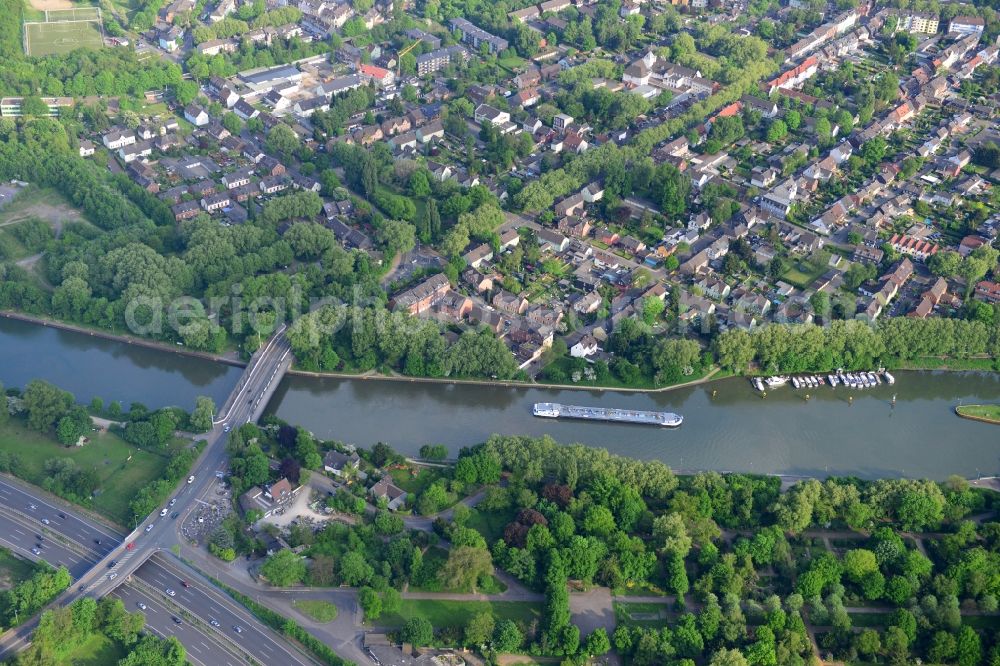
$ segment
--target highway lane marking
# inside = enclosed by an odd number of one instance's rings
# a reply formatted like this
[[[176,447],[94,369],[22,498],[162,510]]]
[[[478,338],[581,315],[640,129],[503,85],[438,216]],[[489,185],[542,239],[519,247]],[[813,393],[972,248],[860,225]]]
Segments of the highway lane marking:
[[[294,663],[301,663],[301,659],[297,658],[294,653],[279,643],[266,631],[267,627],[246,609],[234,603],[223,603],[229,614],[236,617],[245,623],[257,629],[257,633],[265,639],[265,643],[260,647],[273,654],[272,650],[266,646],[271,646],[291,657]],[[143,564],[151,569],[155,568],[167,573],[178,575],[183,575],[168,568],[169,563],[150,559]],[[207,598],[214,596],[223,594],[213,588],[204,589],[199,587],[194,589]]]

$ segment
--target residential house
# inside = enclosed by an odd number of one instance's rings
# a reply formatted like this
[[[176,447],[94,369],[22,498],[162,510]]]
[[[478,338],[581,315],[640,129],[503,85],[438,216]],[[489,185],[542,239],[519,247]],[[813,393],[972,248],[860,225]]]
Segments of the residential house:
[[[200,207],[198,201],[188,201],[175,204],[170,208],[176,221],[180,221],[193,218],[198,215],[200,211]]]
[[[212,212],[223,209],[231,204],[231,201],[228,192],[219,193],[211,194],[201,199],[201,207],[207,212]]]
[[[332,450],[325,453],[323,460],[324,471],[339,477],[348,476],[359,469],[360,461],[360,456],[355,452],[351,452],[347,454]]]
[[[527,300],[523,297],[500,289],[494,296],[492,300],[492,306],[501,312],[512,315],[518,315],[523,313],[527,308],[529,304]]]
[[[426,279],[415,286],[399,294],[392,299],[392,306],[394,310],[404,310],[412,315],[421,314],[430,308],[436,300],[440,298],[449,290],[450,286],[447,276],[443,274],[437,274]]]
[[[463,259],[467,265],[478,269],[483,263],[491,260],[494,257],[492,247],[488,244],[482,243],[471,249],[463,255]]]
[[[584,336],[570,348],[570,355],[575,358],[584,358],[595,355],[598,350],[598,343],[596,339],[593,335],[588,334]]]
[[[382,478],[368,491],[376,502],[385,501],[388,509],[394,511],[399,509],[405,505],[407,496],[406,492],[396,486],[386,478]]]
[[[485,44],[487,49],[494,54],[498,54],[508,49],[509,43],[507,40],[487,32],[476,26],[464,18],[454,18],[449,21],[451,29],[459,33],[461,41],[470,45],[476,49]]]
[[[289,186],[289,180],[283,176],[268,176],[261,179],[259,184],[260,191],[264,194],[271,195],[286,190]]]
[[[209,120],[209,116],[206,110],[200,106],[195,104],[190,104],[184,108],[184,118],[189,122],[198,127],[200,127],[208,124]]]
[[[134,144],[137,138],[133,131],[119,128],[115,128],[105,133],[102,137],[102,142],[107,149],[112,150],[117,150],[124,146]]]

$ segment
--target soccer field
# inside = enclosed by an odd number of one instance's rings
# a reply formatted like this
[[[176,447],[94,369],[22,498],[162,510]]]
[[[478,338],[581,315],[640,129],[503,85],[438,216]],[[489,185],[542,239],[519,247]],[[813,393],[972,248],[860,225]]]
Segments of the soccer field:
[[[27,54],[31,56],[41,56],[55,54],[63,54],[78,48],[103,48],[103,41],[100,24],[94,21],[75,21],[71,22],[28,23],[24,25],[25,31],[25,42]]]

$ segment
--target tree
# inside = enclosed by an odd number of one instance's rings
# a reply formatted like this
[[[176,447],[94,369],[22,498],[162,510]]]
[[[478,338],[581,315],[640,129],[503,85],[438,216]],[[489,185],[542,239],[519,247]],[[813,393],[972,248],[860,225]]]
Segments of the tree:
[[[283,549],[268,558],[261,567],[260,572],[273,586],[283,587],[299,583],[306,577],[306,564],[303,558],[289,549]]]
[[[362,157],[360,173],[360,183],[363,194],[369,199],[375,194],[378,187],[378,172],[374,157],[369,153],[365,152]]]
[[[739,649],[720,649],[713,654],[709,662],[709,666],[748,666],[747,660]]]
[[[767,132],[766,138],[769,143],[774,143],[784,138],[788,132],[788,128],[785,122],[780,119],[775,119],[770,125]]]
[[[958,273],[962,260],[961,256],[956,252],[948,250],[936,253],[927,260],[927,265],[930,271],[936,275],[943,277],[950,277],[954,276]]]
[[[498,653],[509,653],[518,650],[521,646],[524,640],[523,634],[514,621],[507,619],[497,623],[493,635],[492,646]]]
[[[28,414],[28,425],[35,430],[46,431],[52,428],[59,419],[69,411],[74,402],[73,395],[43,380],[33,380],[27,386],[23,394],[24,407]]]
[[[382,610],[382,601],[377,592],[371,587],[366,586],[358,589],[358,601],[364,613],[365,621],[369,622],[376,620],[381,616]]]
[[[433,642],[434,632],[431,622],[425,618],[421,617],[414,617],[407,620],[401,631],[402,640],[417,647],[424,647],[429,645]]]
[[[874,656],[878,654],[882,647],[880,637],[878,632],[872,629],[865,629],[862,633],[857,636],[856,643],[856,648],[860,654],[868,656]]]
[[[350,551],[341,558],[339,573],[342,581],[347,585],[356,586],[365,584],[373,577],[374,571],[371,565],[367,562],[362,554],[356,551]]]
[[[485,645],[492,638],[495,628],[496,622],[492,613],[486,611],[477,613],[470,618],[464,630],[464,642],[467,647],[479,647]]]
[[[982,658],[982,651],[980,638],[977,632],[970,626],[964,624],[959,631],[957,641],[957,656],[958,666],[978,666]]]
[[[287,126],[279,123],[270,130],[265,140],[265,147],[268,152],[277,153],[286,159],[292,155],[297,149],[299,145],[299,140],[294,131]]]
[[[222,117],[222,124],[225,129],[235,136],[239,135],[243,128],[243,122],[234,112],[225,112]]]
[[[599,627],[589,634],[585,642],[584,653],[592,657],[600,656],[606,654],[611,648],[610,641],[606,631],[603,627]]]
[[[459,546],[451,549],[447,560],[439,572],[439,578],[443,584],[461,590],[470,590],[475,591],[478,581],[493,574],[494,569],[491,555],[487,549],[471,546]]]
[[[215,406],[214,401],[209,397],[199,395],[196,399],[196,406],[190,417],[190,426],[194,432],[207,432],[212,429]]]

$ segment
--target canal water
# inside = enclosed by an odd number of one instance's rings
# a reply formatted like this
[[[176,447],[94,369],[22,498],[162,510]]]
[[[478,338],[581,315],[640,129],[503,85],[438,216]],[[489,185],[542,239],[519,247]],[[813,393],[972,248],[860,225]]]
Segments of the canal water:
[[[242,372],[241,368],[192,357],[5,318],[0,318],[0,381],[7,387],[23,387],[33,379],[44,379],[74,394],[79,402],[88,403],[95,395],[107,403],[118,399],[126,408],[133,400],[154,408],[170,405],[193,409],[196,396],[203,395],[211,397],[220,405],[226,398]]]
[[[680,470],[706,469],[818,476],[852,474],[868,478],[905,475],[942,479],[952,473],[970,476],[1000,474],[1000,427],[956,418],[952,408],[959,403],[1000,402],[1000,373],[898,372],[896,385],[854,392],[826,387],[807,391],[779,387],[762,399],[745,379],[735,378],[662,393],[642,394],[554,390],[353,379],[284,378],[268,409],[287,421],[308,428],[319,437],[367,446],[383,440],[402,453],[415,454],[423,443],[442,443],[455,455],[462,446],[478,443],[493,433],[551,436],[562,443],[579,442],[640,459],[659,459]],[[239,369],[161,351],[0,319],[0,382],[18,387],[39,376],[72,391],[83,402],[95,394],[108,399],[138,400],[154,407],[169,404],[192,406],[196,395],[210,395],[220,403],[237,380]],[[674,411],[684,416],[684,425],[675,431],[647,426],[547,420],[531,416],[532,404],[541,401]]]

